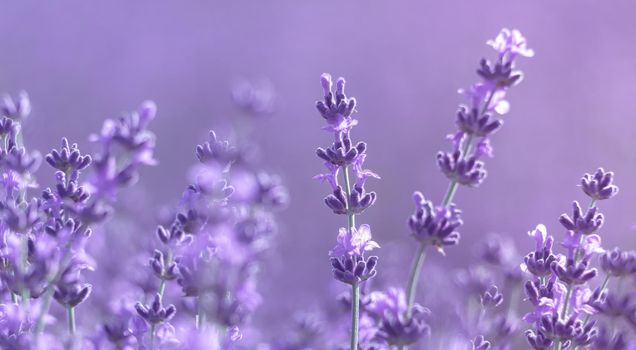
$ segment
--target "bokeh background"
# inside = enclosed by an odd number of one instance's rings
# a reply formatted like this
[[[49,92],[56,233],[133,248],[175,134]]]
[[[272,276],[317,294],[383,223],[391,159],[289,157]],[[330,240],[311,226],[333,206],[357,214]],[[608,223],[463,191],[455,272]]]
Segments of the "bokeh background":
[[[35,112],[25,126],[28,146],[47,151],[64,135],[88,148],[87,134],[99,130],[102,119],[136,107],[143,99],[154,99],[160,112],[152,127],[158,137],[157,156],[161,166],[145,169],[138,189],[146,194],[148,211],[176,203],[187,181],[185,172],[194,161],[193,149],[212,127],[227,135],[240,112],[232,102],[230,91],[237,79],[270,80],[278,95],[275,114],[254,120],[253,142],[258,143],[264,167],[281,174],[291,193],[291,206],[281,214],[282,229],[269,264],[263,268],[264,304],[256,321],[284,321],[292,310],[329,302],[335,293],[326,256],[344,219],[331,214],[321,203],[329,188],[312,180],[312,176],[324,170],[314,153],[316,146],[328,146],[331,136],[320,129],[323,123],[313,105],[322,96],[318,76],[324,71],[347,77],[349,94],[358,98],[360,123],[352,137],[368,142],[368,166],[382,176],[382,181],[369,182],[369,188],[378,191],[378,203],[358,220],[371,225],[376,240],[381,244],[380,280],[403,285],[414,249],[404,224],[412,209],[411,193],[416,189],[439,202],[448,183],[435,166],[435,152],[449,147],[443,136],[453,131],[455,110],[462,97],[455,92],[475,81],[478,59],[494,55],[484,41],[495,36],[502,26],[521,29],[537,56],[519,61],[526,79],[508,95],[512,108],[503,128],[494,138],[495,158],[487,162],[489,177],[479,189],[461,189],[455,201],[465,211],[462,243],[443,257],[431,254],[423,272],[426,276],[436,265],[451,271],[471,264],[475,247],[494,231],[513,238],[523,254],[532,246],[525,233],[540,222],[559,237],[558,215],[569,210],[572,199],[585,200],[577,186],[580,176],[601,166],[616,172],[621,194],[601,206],[608,219],[602,233],[605,247],[636,248],[636,181],[636,123],[634,101],[636,94],[636,27],[633,23],[634,1],[413,1],[212,1],[4,2],[0,7],[0,91],[29,91]],[[145,223],[149,230],[129,235],[152,235],[154,223]],[[423,293],[439,293],[433,287]]]

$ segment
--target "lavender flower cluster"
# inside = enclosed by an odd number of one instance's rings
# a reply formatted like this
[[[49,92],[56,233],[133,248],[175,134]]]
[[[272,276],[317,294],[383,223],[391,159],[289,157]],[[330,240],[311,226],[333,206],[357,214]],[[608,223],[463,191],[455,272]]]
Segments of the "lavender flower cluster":
[[[370,350],[441,349],[636,349],[636,251],[603,248],[601,230],[606,219],[597,205],[618,195],[614,174],[601,168],[582,177],[580,185],[590,204],[573,203],[572,212],[557,219],[565,234],[557,241],[542,224],[529,232],[536,246],[522,258],[510,237],[491,234],[477,249],[477,259],[450,277],[447,268],[431,265],[426,278],[419,282],[430,247],[442,256],[456,252],[464,220],[455,200],[459,187],[478,188],[487,178],[485,160],[493,155],[492,140],[510,109],[507,93],[524,79],[517,66],[520,59],[535,56],[520,31],[505,29],[486,44],[496,51],[494,60],[481,59],[477,71],[479,81],[459,92],[466,100],[456,112],[456,130],[448,136],[450,150],[437,153],[436,166],[450,183],[440,202],[415,191],[412,197],[415,207],[405,226],[415,250],[411,266],[400,267],[409,275],[403,286],[382,274],[391,267],[374,253],[391,251],[392,247],[375,241],[369,224],[359,222],[362,214],[373,215],[378,195],[366,185],[381,177],[365,167],[369,145],[352,137],[357,121],[357,100],[345,93],[346,81],[326,73],[320,76],[322,96],[315,106],[331,139],[315,153],[327,170],[314,178],[330,186],[323,205],[343,222],[334,228],[335,244],[324,263],[343,292],[319,310],[308,309],[294,315],[282,334],[268,334],[270,327],[259,328],[252,319],[263,302],[261,272],[273,253],[280,220],[277,213],[288,205],[289,195],[279,176],[266,172],[259,164],[249,129],[245,126],[275,112],[275,94],[269,82],[239,82],[231,95],[244,123],[226,138],[211,130],[206,141],[194,147],[195,164],[187,171],[188,184],[173,204],[151,212],[138,182],[142,168],[156,166],[154,133],[148,128],[158,112],[154,102],[144,102],[136,111],[104,121],[101,131],[88,137],[96,150],[90,154],[65,138],[45,156],[28,149],[22,131],[28,125],[32,107],[27,93],[5,97],[0,106],[0,236],[0,349],[143,349],[147,350],[224,349],[291,350],[330,349]],[[41,190],[35,176],[43,158],[55,174]]]
[[[258,284],[259,267],[266,258],[277,229],[276,213],[288,203],[287,191],[278,177],[260,169],[250,151],[251,144],[231,145],[210,131],[208,141],[197,146],[195,153],[199,162],[190,172],[191,182],[176,206],[155,215],[135,214],[123,192],[137,183],[140,167],[159,164],[154,157],[155,135],[147,128],[157,114],[154,102],[144,102],[138,110],[104,122],[101,131],[88,138],[98,146],[95,154],[89,155],[63,137],[60,149],[54,149],[43,158],[56,172],[50,187],[38,192],[35,173],[42,160],[40,153],[26,149],[21,131],[30,113],[31,105],[25,92],[16,98],[5,97],[2,107],[0,158],[2,178],[2,199],[0,203],[0,349],[229,349],[242,338],[250,318],[261,302]],[[160,220],[155,235],[139,233],[142,220]],[[262,112],[250,111],[247,118]],[[132,200],[143,200],[137,193]],[[238,191],[232,182],[241,183]]]
[[[482,60],[477,72],[482,81],[458,91],[468,99],[468,104],[459,106],[456,122],[458,131],[448,137],[452,144],[452,151],[438,153],[437,166],[451,183],[439,206],[419,192],[414,192],[415,212],[408,220],[408,229],[418,245],[406,288],[389,287],[384,290],[369,287],[369,280],[382,272],[375,270],[377,257],[364,257],[365,252],[380,247],[371,237],[369,226],[355,227],[355,217],[374,203],[377,194],[366,192],[363,187],[366,177],[378,177],[360,166],[366,155],[367,145],[362,142],[353,144],[349,132],[359,122],[351,117],[357,102],[345,96],[343,78],[338,79],[334,100],[330,75],[324,74],[321,79],[326,99],[317,103],[317,109],[328,124],[324,129],[334,133],[335,141],[329,149],[318,148],[317,153],[330,172],[316,178],[329,182],[334,192],[325,198],[325,203],[335,214],[348,215],[349,227],[340,229],[338,245],[330,252],[335,279],[353,286],[353,290],[340,298],[352,316],[351,328],[336,319],[334,329],[349,329],[350,347],[336,341],[332,347],[355,349],[404,349],[417,343],[440,349],[506,349],[530,347],[536,349],[633,349],[636,345],[636,308],[633,283],[636,276],[636,251],[604,250],[598,233],[605,220],[596,203],[614,197],[618,192],[613,173],[600,168],[592,174],[584,174],[580,186],[591,202],[584,210],[575,200],[572,215],[564,214],[558,219],[566,233],[560,244],[566,253],[557,254],[554,237],[548,235],[543,224],[528,234],[535,240],[536,248],[522,259],[516,252],[513,242],[501,236],[491,236],[479,250],[479,261],[459,271],[453,281],[444,281],[442,271],[426,280],[453,290],[447,298],[437,296],[437,310],[429,310],[416,302],[416,294],[427,248],[432,247],[444,256],[446,247],[458,245],[460,236],[458,230],[463,224],[461,212],[453,201],[459,186],[476,188],[486,179],[484,156],[492,157],[491,136],[504,125],[501,117],[509,111],[509,104],[505,98],[510,88],[521,82],[523,74],[515,68],[518,58],[534,56],[519,31],[503,29],[496,39],[486,42],[498,53],[495,61]],[[320,328],[314,325],[309,336],[299,336],[299,329],[293,339],[303,339],[302,346],[281,347],[287,349],[320,348]],[[350,164],[359,180],[351,191],[348,170]],[[337,180],[340,170],[343,174],[344,190]],[[520,300],[529,303],[531,309],[525,312]],[[361,295],[357,285],[366,281]],[[447,312],[455,307],[455,315]]]

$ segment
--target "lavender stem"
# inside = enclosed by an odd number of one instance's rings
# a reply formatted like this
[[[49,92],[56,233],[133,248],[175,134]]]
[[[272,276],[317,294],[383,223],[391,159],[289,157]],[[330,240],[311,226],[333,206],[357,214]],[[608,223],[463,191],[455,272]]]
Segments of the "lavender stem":
[[[358,350],[358,339],[359,317],[359,308],[360,288],[359,283],[352,284],[352,325],[351,346],[351,350]]]
[[[70,336],[74,338],[76,331],[75,309],[76,308],[69,306],[68,306],[67,309],[67,319]]]
[[[351,350],[358,350],[359,314],[359,306],[360,288],[358,283],[354,283],[352,286],[352,315],[351,346]],[[352,212],[350,200],[351,196],[350,179],[348,166],[343,166],[343,173],[345,184],[345,188],[347,199],[347,210],[348,228],[351,232],[355,226],[355,214]]]

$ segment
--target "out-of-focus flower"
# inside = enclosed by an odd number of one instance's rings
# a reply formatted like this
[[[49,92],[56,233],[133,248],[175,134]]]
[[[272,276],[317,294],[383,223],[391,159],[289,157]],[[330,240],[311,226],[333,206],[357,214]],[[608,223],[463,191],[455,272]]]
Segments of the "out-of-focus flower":
[[[402,289],[392,288],[385,292],[372,292],[370,296],[370,303],[365,308],[370,314],[378,319],[380,327],[378,333],[379,338],[394,346],[401,346],[413,344],[425,335],[429,334],[430,330],[426,320],[429,314],[429,310],[417,304],[412,308],[410,317],[406,315],[407,311],[407,306],[405,294]]]
[[[517,54],[525,57],[534,57],[534,50],[527,48],[527,41],[520,31],[516,29],[503,28],[494,40],[487,40],[487,45],[492,47],[502,55],[510,54],[513,59]]]
[[[636,252],[632,251],[621,251],[618,247],[610,251],[605,252],[600,258],[601,268],[608,274],[617,277],[621,277],[636,274]]]
[[[266,80],[252,82],[245,80],[241,80],[235,84],[232,90],[232,97],[235,104],[248,113],[255,116],[271,114],[274,110],[276,102],[276,93],[272,84]]]
[[[617,186],[613,184],[614,172],[606,172],[603,168],[599,168],[594,174],[585,174],[581,180],[581,186],[585,194],[586,194],[594,200],[603,200],[611,198],[617,194],[619,190]]]

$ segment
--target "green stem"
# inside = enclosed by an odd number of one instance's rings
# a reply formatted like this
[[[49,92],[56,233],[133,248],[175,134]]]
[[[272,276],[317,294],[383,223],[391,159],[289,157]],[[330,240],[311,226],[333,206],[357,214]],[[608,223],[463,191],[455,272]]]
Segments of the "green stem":
[[[165,292],[166,284],[166,280],[162,277],[160,280],[159,293],[160,299],[162,299]]]
[[[150,350],[154,350],[155,332],[155,324],[152,324],[150,328]]]
[[[18,296],[16,294],[12,292],[11,295],[11,299],[12,303],[17,305],[18,303]]]
[[[67,310],[67,319],[68,323],[69,333],[72,337],[74,337],[76,332],[75,309],[76,308],[69,306],[68,305]]]
[[[43,331],[45,326],[44,321],[45,316],[47,316],[51,304],[51,300],[53,296],[54,291],[54,287],[58,279],[62,273],[65,269],[67,264],[70,262],[71,258],[70,246],[66,245],[64,253],[64,257],[56,274],[51,278],[50,278],[43,294],[43,302],[41,311],[36,322],[36,337],[40,335]]]
[[[353,350],[358,350],[358,339],[359,317],[359,309],[360,287],[358,283],[352,285],[352,322],[351,346],[350,349]]]
[[[202,300],[201,300],[203,296],[199,296],[197,299],[196,304],[197,312],[195,316],[195,323],[196,329],[200,331],[204,329],[203,328],[205,323],[205,314],[202,307]]]
[[[360,286],[356,283],[352,285],[352,299],[351,303],[352,311],[351,318],[352,316],[351,345],[351,350],[358,350],[359,315]],[[343,173],[345,185],[345,191],[347,199],[347,216],[348,228],[351,233],[355,227],[355,215],[352,210],[350,201],[351,197],[351,184],[348,166],[344,166],[343,169]]]
[[[417,288],[417,284],[418,278],[421,272],[425,258],[426,252],[426,244],[422,243],[419,247],[410,273],[407,290],[407,316],[409,319],[412,315],[412,309],[415,301],[415,297]]]

